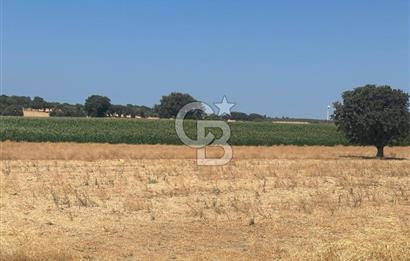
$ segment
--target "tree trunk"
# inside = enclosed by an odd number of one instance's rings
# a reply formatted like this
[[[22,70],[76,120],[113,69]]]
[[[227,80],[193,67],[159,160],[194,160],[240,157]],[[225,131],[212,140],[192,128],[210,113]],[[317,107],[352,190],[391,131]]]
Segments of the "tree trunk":
[[[385,157],[384,156],[384,146],[377,146],[377,153],[376,157],[381,158]]]

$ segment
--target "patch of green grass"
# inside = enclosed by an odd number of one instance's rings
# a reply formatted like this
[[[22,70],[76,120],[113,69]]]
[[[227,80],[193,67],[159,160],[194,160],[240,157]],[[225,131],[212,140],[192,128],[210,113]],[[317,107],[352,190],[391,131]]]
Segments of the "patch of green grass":
[[[34,118],[12,117],[0,117],[0,130],[1,140],[44,142],[81,142],[142,144],[182,144],[176,134],[174,120],[118,119],[105,118],[101,119],[89,118]],[[279,124],[268,122],[231,122],[231,137],[229,141],[230,145],[277,145],[281,144],[292,145],[330,145],[347,144],[346,139],[336,131],[335,125],[322,123],[312,124]],[[184,126],[189,137],[196,137],[196,121],[187,121]],[[211,130],[216,136],[220,135],[219,131]]]

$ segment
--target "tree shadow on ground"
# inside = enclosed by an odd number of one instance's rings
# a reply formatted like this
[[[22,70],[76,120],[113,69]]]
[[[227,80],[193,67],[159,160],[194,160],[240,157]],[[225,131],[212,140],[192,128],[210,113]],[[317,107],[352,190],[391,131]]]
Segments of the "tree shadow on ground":
[[[381,158],[381,159],[375,156],[368,156],[350,155],[343,155],[339,157],[346,158],[359,159],[372,160],[376,159],[381,160],[410,160],[407,158],[391,157],[387,157]]]

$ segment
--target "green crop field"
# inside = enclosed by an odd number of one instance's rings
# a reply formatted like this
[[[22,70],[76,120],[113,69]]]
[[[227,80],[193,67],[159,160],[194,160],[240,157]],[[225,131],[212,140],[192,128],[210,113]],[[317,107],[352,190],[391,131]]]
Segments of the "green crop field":
[[[0,130],[1,140],[48,142],[80,142],[146,144],[182,144],[175,131],[174,121],[170,120],[122,119],[100,118],[34,118],[12,117],[0,117]],[[346,139],[338,132],[333,124],[320,123],[302,124],[289,124],[265,122],[233,122],[229,124],[231,128],[231,137],[229,141],[230,145],[324,145],[328,146],[348,144]],[[186,121],[185,129],[189,137],[195,138],[196,130],[196,121]],[[406,140],[399,145],[410,145],[410,137]],[[209,130],[217,136],[221,134],[219,130]]]
[[[70,118],[34,118],[12,117],[0,117],[0,128],[1,140],[53,142],[78,142],[117,143],[142,144],[182,144],[176,134],[173,120],[110,119]],[[336,131],[336,127],[331,124],[280,124],[268,122],[234,122],[229,124],[231,128],[231,136],[229,143],[233,145],[271,145],[282,144],[305,145],[327,145],[348,144],[343,136]],[[196,125],[195,121],[186,121],[185,128],[188,136],[195,137]],[[218,131],[210,130],[215,133],[218,137]]]
[[[0,130],[1,140],[53,142],[80,142],[146,144],[182,144],[175,132],[174,121],[170,120],[120,119],[103,118],[99,119],[93,118],[34,118],[12,117],[0,117]],[[233,122],[229,124],[231,128],[231,137],[229,141],[230,145],[324,145],[329,146],[343,144],[347,144],[346,139],[338,132],[333,124],[318,123],[304,124],[289,124],[265,122]],[[196,121],[187,121],[184,126],[188,136],[194,138],[196,131]],[[217,130],[209,130],[218,136],[221,132]],[[406,141],[399,145],[409,145],[410,138]]]

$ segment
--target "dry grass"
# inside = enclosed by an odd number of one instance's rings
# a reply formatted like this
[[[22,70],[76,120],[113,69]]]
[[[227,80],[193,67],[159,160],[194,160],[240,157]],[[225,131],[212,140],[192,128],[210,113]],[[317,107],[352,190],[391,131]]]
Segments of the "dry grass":
[[[1,260],[49,260],[94,259],[98,260],[193,259],[229,260],[233,259],[344,260],[410,260],[410,162],[409,147],[386,149],[386,155],[406,160],[381,160],[361,158],[375,154],[374,148],[350,147],[300,147],[288,146],[266,147],[234,147],[234,161],[223,167],[197,167],[193,158],[196,152],[183,146],[152,146],[130,145],[7,143],[2,143],[0,222]]]
[[[24,109],[23,112],[23,116],[26,117],[49,117],[49,112],[39,111],[27,109]]]
[[[170,145],[145,145],[82,143],[48,143],[26,142],[7,142],[0,142],[0,155],[2,160],[74,160],[89,161],[113,159],[123,159],[127,160],[136,159],[195,159],[196,155],[196,150],[186,146]],[[375,147],[371,147],[337,146],[333,147],[319,146],[288,146],[233,146],[234,158],[238,160],[247,159],[320,159],[326,160],[333,159],[356,159],[371,158],[376,155],[376,151]],[[409,147],[386,147],[385,150],[386,157],[399,159],[404,158],[410,159],[410,152]],[[210,150],[210,157],[218,155],[221,151]]]

